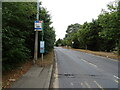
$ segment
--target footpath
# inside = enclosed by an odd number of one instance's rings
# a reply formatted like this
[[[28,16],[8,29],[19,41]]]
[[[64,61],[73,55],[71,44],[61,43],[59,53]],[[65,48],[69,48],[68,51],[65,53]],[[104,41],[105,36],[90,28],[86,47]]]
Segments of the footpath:
[[[50,87],[50,83],[52,72],[53,65],[46,67],[41,67],[37,65],[33,65],[27,73],[25,74],[18,80],[13,84],[11,88],[49,88]]]

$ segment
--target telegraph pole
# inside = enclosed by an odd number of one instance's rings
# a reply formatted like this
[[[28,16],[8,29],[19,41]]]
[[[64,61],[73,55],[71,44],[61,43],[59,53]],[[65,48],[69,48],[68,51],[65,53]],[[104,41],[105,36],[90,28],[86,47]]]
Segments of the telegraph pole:
[[[43,54],[42,52],[41,56],[42,62],[43,60]],[[42,42],[43,40],[43,29],[42,31]]]
[[[35,40],[34,53],[34,64],[36,60],[37,60],[38,52],[38,31],[36,29],[35,34]],[[37,0],[37,13],[36,17],[38,18],[36,18],[38,22],[39,19],[39,11],[40,5],[39,4],[39,0]]]

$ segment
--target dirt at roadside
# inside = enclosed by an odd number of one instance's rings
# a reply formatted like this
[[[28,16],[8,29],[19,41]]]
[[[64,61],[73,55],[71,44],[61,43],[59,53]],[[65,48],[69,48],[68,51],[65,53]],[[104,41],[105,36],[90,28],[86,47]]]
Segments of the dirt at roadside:
[[[44,57],[42,62],[42,58],[39,58],[36,62],[36,64],[42,67],[46,67],[51,65],[52,63],[53,65],[54,52],[55,51],[52,51],[50,52],[46,55]]]
[[[72,48],[68,47],[70,48],[64,47],[62,48],[71,49],[77,51],[79,51],[92,54],[106,57],[118,60],[120,61],[120,56],[117,55],[113,53],[109,52],[105,52],[97,51],[93,51],[81,49],[76,49]]]
[[[32,65],[32,61],[28,61],[30,62],[27,62],[21,66],[21,67],[14,70],[12,70],[8,72],[2,73],[2,88],[10,88],[12,84],[13,83],[17,80],[24,74],[28,71],[33,64]]]

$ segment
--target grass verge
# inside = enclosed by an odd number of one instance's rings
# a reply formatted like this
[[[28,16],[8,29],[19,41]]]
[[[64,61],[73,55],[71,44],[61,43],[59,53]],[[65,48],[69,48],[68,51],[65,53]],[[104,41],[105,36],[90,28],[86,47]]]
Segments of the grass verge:
[[[88,53],[101,56],[109,58],[115,59],[119,61],[120,61],[120,56],[117,55],[111,52],[107,52],[95,51],[88,50],[80,49],[69,48],[71,47],[68,48],[66,47],[62,47],[66,49],[71,49],[77,51]]]
[[[36,62],[36,64],[40,66],[41,67],[46,67],[51,65],[52,64],[53,64],[54,53],[53,50],[48,53],[49,54],[44,55],[43,61],[42,62],[42,58],[39,58]]]

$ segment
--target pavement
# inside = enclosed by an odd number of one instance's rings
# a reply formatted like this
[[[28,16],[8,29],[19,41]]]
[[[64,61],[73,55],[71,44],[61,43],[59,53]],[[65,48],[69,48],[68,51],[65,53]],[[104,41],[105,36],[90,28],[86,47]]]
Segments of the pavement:
[[[56,67],[54,77],[55,79],[53,83],[53,88],[98,88],[102,90],[106,89],[104,88],[116,88],[111,90],[118,90],[118,89],[120,78],[118,74],[118,61],[114,59],[110,59],[108,58],[95,55],[82,52],[74,51],[69,49],[65,49],[60,47],[56,47],[55,50]]]
[[[52,72],[53,65],[52,65],[48,67],[41,67],[37,65],[35,65],[31,67],[29,71],[25,74],[18,80],[13,84],[11,88],[49,88],[50,84],[50,83]]]

